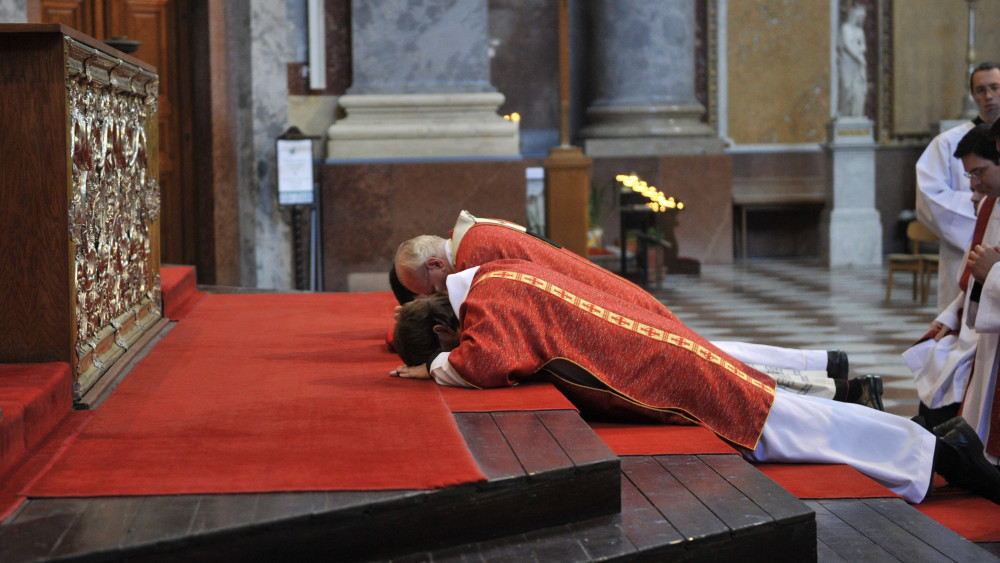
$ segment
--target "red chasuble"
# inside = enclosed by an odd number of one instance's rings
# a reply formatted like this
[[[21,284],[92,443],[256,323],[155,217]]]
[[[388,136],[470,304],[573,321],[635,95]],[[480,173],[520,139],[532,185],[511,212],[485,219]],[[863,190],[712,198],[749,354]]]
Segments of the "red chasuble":
[[[460,345],[450,353],[449,362],[468,383],[481,388],[502,387],[537,378],[550,380],[583,412],[618,416],[624,413],[650,420],[670,422],[678,415],[703,424],[731,443],[754,449],[774,398],[774,380],[730,357],[672,317],[664,317],[537,264],[518,260],[499,260],[481,266],[460,312],[462,331]]]
[[[570,251],[557,247],[524,231],[516,225],[487,222],[477,222],[462,235],[456,248],[453,247],[456,271],[460,271],[496,260],[507,259],[525,260],[559,272],[585,284],[616,296],[627,302],[658,314],[674,317],[670,310],[642,288],[619,276]]]

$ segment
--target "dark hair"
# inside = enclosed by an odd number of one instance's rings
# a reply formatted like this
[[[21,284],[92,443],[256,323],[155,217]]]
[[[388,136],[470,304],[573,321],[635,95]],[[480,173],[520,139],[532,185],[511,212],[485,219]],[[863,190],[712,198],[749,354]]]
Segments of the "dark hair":
[[[954,153],[954,157],[958,158],[962,158],[969,155],[975,155],[988,160],[1000,166],[1000,154],[997,150],[996,144],[990,136],[990,126],[985,124],[979,124],[971,129],[959,142]]]
[[[972,72],[969,77],[969,90],[971,94],[973,91],[973,79],[976,72],[985,71],[995,69],[1000,70],[1000,63],[988,61],[987,62],[983,62],[976,66]]]
[[[404,286],[399,279],[394,264],[389,271],[389,280],[392,291],[397,300],[400,305],[404,305],[414,300],[416,294]]]
[[[393,344],[399,356],[406,365],[419,365],[425,363],[440,351],[440,345],[437,335],[433,329],[435,325],[442,325],[458,330],[458,320],[452,308],[447,294],[439,293],[425,299],[419,299],[403,305],[394,329]]]
[[[989,135],[991,139],[995,142],[1000,135],[1000,119],[995,121],[989,130]]]

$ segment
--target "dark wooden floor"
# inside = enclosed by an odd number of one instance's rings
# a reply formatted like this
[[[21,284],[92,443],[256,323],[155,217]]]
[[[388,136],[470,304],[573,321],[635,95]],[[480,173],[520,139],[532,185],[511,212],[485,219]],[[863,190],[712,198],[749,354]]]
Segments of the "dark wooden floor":
[[[489,481],[432,491],[341,492],[31,500],[0,526],[0,562],[55,560],[101,561],[120,560],[324,560],[461,561],[749,560],[786,561],[988,561],[992,555],[943,527],[899,499],[800,501],[736,455],[616,457],[573,411],[456,414],[457,424]]]

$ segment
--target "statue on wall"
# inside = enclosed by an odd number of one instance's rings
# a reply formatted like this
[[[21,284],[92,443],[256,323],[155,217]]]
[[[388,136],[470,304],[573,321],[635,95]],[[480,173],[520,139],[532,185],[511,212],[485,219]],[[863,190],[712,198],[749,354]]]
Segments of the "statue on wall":
[[[867,90],[866,46],[863,25],[866,15],[866,10],[864,6],[859,4],[855,4],[850,7],[846,20],[841,24],[838,47],[839,95],[838,114],[842,116],[850,116],[863,117]]]

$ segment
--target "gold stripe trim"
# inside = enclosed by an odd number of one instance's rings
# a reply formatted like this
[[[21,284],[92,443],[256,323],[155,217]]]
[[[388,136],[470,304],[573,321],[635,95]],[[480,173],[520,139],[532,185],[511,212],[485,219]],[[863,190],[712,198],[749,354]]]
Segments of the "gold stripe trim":
[[[689,339],[645,324],[592,303],[566,290],[539,277],[524,273],[504,270],[496,270],[482,275],[475,281],[474,286],[487,279],[497,278],[519,282],[548,293],[588,313],[622,329],[631,331],[651,340],[664,343],[687,350],[731,373],[750,385],[757,387],[773,395],[774,389],[751,377],[736,365],[720,356],[711,350]]]

